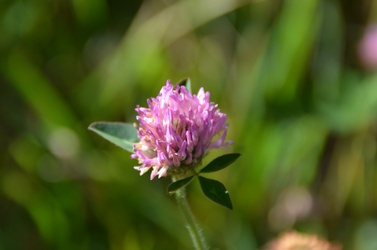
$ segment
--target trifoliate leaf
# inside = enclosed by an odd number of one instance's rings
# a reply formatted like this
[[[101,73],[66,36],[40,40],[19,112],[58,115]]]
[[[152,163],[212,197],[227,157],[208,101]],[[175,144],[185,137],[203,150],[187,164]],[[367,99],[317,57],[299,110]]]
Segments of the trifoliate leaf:
[[[177,85],[184,86],[185,86],[187,90],[191,93],[192,93],[191,87],[191,83],[190,78],[185,78],[181,80],[177,83]]]
[[[191,177],[184,178],[172,183],[168,186],[168,192],[169,194],[172,193],[185,186],[189,183],[191,182],[191,180],[195,177],[193,176],[189,176]]]
[[[212,161],[199,172],[201,173],[205,173],[214,172],[222,169],[228,166],[238,159],[238,157],[241,155],[238,153],[233,153],[229,154],[223,155],[217,158]]]
[[[96,122],[89,125],[88,129],[93,131],[104,138],[122,148],[130,152],[133,152],[133,143],[140,141],[137,134],[137,130],[132,124],[116,122]]]
[[[230,209],[233,209],[231,200],[228,192],[225,187],[221,182],[199,176],[199,181],[203,192],[208,198],[217,203]]]

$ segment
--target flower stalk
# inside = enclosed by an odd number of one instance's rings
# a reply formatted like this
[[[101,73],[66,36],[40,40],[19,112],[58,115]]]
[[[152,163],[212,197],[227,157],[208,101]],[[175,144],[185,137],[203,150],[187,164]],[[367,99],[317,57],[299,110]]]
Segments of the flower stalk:
[[[178,205],[185,220],[186,226],[188,230],[195,249],[198,250],[204,250],[208,249],[204,236],[203,236],[200,228],[196,221],[196,220],[191,210],[187,201],[186,196],[185,187],[183,187],[174,192],[175,194]],[[173,183],[177,180],[173,175]]]

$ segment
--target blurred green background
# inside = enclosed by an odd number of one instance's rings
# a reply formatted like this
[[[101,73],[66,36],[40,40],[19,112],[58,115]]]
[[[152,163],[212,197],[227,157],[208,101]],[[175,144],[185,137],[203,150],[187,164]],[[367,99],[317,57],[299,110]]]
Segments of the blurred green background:
[[[129,154],[86,129],[93,121],[135,121],[135,105],[146,106],[146,99],[156,95],[167,79],[177,82],[184,77],[191,77],[194,93],[202,86],[211,93],[211,98],[230,119],[228,139],[234,140],[232,152],[239,152],[243,156],[229,168],[207,176],[223,182],[228,189],[235,209],[231,212],[205,198],[196,182],[188,187],[188,199],[208,241],[214,249],[257,249],[282,232],[293,229],[316,234],[343,245],[344,249],[377,250],[377,69],[364,64],[358,53],[359,43],[368,27],[377,21],[377,4],[371,0],[351,1],[329,0],[136,0],[132,1],[100,0],[1,0],[0,5],[0,114],[1,120],[0,151],[0,249],[193,249],[173,197],[166,194],[168,178],[150,181],[147,174],[141,177],[132,167],[138,163]],[[218,150],[210,153],[205,162],[229,151]]]

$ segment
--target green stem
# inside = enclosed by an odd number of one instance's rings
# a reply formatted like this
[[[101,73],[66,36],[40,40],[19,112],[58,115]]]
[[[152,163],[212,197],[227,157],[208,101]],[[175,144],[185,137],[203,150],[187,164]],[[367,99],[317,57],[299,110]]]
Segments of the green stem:
[[[184,217],[186,222],[186,226],[190,234],[193,243],[196,250],[204,250],[208,249],[204,238],[201,232],[201,230],[195,219],[189,206],[186,197],[185,191],[185,187],[183,187],[176,191],[175,193],[178,205]],[[172,181],[176,181],[174,177]]]

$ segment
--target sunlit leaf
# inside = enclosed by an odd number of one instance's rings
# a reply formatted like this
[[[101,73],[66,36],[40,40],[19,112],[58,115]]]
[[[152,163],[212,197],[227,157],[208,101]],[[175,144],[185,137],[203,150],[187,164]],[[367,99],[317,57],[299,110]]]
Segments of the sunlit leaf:
[[[130,152],[134,151],[133,150],[133,143],[139,141],[136,128],[132,124],[116,122],[95,122],[90,125],[88,129],[93,131],[104,138],[122,148]]]
[[[233,209],[231,200],[228,192],[225,187],[221,182],[199,176],[199,181],[203,192],[208,198],[217,203],[230,209]]]
[[[238,157],[241,155],[238,153],[233,153],[229,154],[223,155],[217,158],[212,161],[199,172],[201,173],[205,173],[214,172],[222,169],[228,166],[238,159]]]
[[[185,186],[189,183],[191,182],[191,180],[195,177],[193,176],[189,176],[191,177],[184,178],[172,183],[168,186],[168,193],[172,193]]]
[[[177,85],[184,86],[185,86],[187,90],[191,93],[192,93],[191,87],[191,83],[190,78],[185,78],[181,80],[177,83]]]

